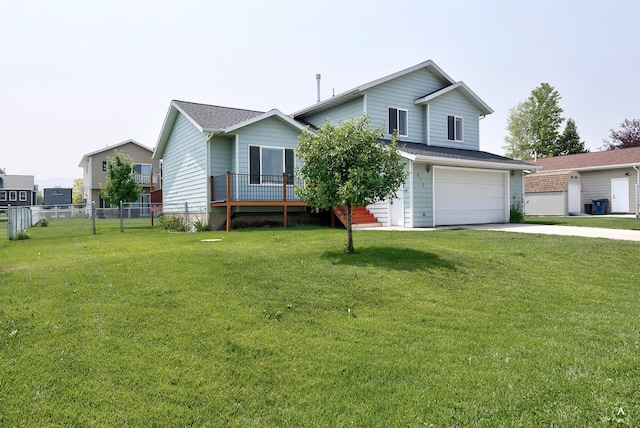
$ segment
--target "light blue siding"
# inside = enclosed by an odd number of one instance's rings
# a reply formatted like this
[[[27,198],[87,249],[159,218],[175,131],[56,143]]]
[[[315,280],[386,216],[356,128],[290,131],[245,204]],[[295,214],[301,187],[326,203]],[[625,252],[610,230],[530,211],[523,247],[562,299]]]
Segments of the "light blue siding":
[[[523,180],[523,171],[515,171],[514,175],[509,175],[509,203],[511,207],[516,201],[521,201],[524,199]]]
[[[326,119],[330,120],[335,126],[340,122],[350,118],[362,116],[364,112],[364,102],[362,97],[361,97],[354,100],[347,102],[329,110],[323,111],[305,118],[305,120],[314,125],[320,127],[325,123]]]
[[[479,150],[479,112],[471,102],[463,95],[455,90],[437,97],[429,103],[429,115],[430,145],[436,146],[457,148],[469,150]],[[463,141],[449,141],[448,136],[447,115],[459,116],[463,118]]]
[[[234,165],[233,158],[234,160],[234,153],[233,149],[234,145],[234,138],[218,137],[213,137],[210,142],[210,173],[212,176],[216,176],[225,174],[227,170],[233,171]]]
[[[207,195],[208,182],[207,169],[206,136],[197,130],[190,121],[182,115],[178,114],[165,151],[163,155],[163,204],[167,212],[184,210],[184,203],[188,202],[190,210],[208,206]]]
[[[440,89],[446,85],[426,69],[421,69],[376,86],[366,91],[367,99],[367,113],[372,119],[372,124],[375,128],[384,126],[387,138],[388,136],[388,108],[392,107],[407,110],[408,114],[408,136],[399,138],[403,141],[416,142],[425,142],[425,106],[415,106],[415,100]]]
[[[283,148],[295,148],[297,144],[297,139],[300,132],[276,118],[271,117],[238,130],[238,163],[239,167],[238,174],[249,174],[249,146],[265,146]]]
[[[429,172],[427,172],[427,166],[423,163],[414,163],[412,175],[413,185],[413,227],[429,227],[433,226],[433,168],[431,167]]]

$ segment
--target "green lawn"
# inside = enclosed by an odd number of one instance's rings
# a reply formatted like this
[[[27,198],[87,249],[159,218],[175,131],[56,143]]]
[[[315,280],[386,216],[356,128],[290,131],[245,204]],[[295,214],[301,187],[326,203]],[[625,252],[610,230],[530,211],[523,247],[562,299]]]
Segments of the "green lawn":
[[[579,216],[557,217],[539,217],[527,216],[526,223],[533,224],[556,225],[585,227],[608,228],[634,230],[640,230],[640,222],[637,218],[620,217],[598,216]]]
[[[346,231],[317,228],[194,233],[172,233],[146,226],[119,231],[117,222],[92,236],[90,228],[59,227],[65,222],[51,222],[50,226],[30,229],[31,239],[19,241],[0,240],[0,423],[9,426],[460,426],[640,426],[640,271],[637,266],[640,243],[608,240],[465,230],[442,230],[423,232],[355,231],[355,254],[343,255]]]

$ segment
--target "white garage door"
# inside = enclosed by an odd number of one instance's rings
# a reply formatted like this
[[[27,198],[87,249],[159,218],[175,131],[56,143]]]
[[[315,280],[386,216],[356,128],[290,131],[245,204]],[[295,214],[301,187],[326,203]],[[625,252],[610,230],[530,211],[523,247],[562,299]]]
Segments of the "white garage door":
[[[435,225],[451,225],[497,223],[508,221],[508,205],[505,198],[508,193],[507,184],[507,172],[502,172],[455,168],[441,168],[434,168],[435,180],[434,192],[435,214]]]

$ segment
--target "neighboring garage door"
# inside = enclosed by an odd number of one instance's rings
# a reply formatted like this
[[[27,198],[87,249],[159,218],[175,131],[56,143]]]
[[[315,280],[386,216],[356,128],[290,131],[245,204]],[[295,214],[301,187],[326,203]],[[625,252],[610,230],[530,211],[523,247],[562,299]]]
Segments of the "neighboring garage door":
[[[479,170],[456,168],[434,167],[434,181],[435,225],[457,225],[468,224],[501,223],[508,221],[508,206],[505,198],[508,193],[507,184],[508,180],[507,172]]]

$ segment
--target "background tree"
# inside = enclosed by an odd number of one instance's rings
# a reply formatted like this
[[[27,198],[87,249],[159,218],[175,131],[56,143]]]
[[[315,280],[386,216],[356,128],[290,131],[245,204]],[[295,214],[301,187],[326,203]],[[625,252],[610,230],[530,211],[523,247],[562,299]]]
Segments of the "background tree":
[[[609,138],[602,140],[604,144],[602,148],[606,150],[622,149],[640,146],[640,119],[634,119],[632,120],[626,119],[619,125],[621,129],[617,131],[611,128]]]
[[[587,153],[589,150],[585,148],[585,143],[580,141],[580,137],[575,122],[572,118],[569,118],[566,123],[563,133],[559,136],[553,152],[552,156],[559,156],[572,154]]]
[[[506,145],[504,147],[507,156],[519,159],[533,159],[539,157],[553,156],[554,150],[558,137],[560,124],[564,121],[561,115],[563,110],[559,105],[560,93],[547,83],[541,83],[538,87],[534,88],[528,98],[510,110],[507,120],[507,128],[508,134],[505,138]]]
[[[300,135],[295,155],[305,164],[297,169],[305,183],[302,187],[296,186],[298,196],[316,210],[329,209],[333,206],[345,206],[347,213],[347,242],[346,253],[353,253],[352,220],[352,210],[354,206],[365,206],[378,201],[393,197],[406,178],[403,161],[396,147],[397,135],[392,136],[391,144],[387,144],[382,140],[384,133],[382,128],[374,129],[370,127],[371,119],[366,115],[360,118],[353,118],[334,126],[328,119],[318,132],[307,130]]]
[[[78,178],[74,180],[72,188],[72,203],[75,204],[82,204],[83,202],[83,180],[82,178]]]
[[[128,155],[120,151],[116,151],[114,156],[108,158],[107,169],[107,181],[100,189],[100,194],[103,200],[110,204],[119,206],[120,201],[127,202],[133,202],[138,200],[142,191],[142,187],[135,179],[133,172],[133,165],[132,158]]]

